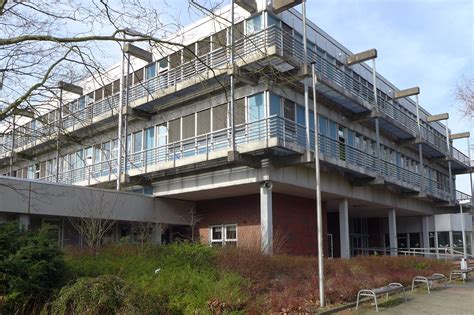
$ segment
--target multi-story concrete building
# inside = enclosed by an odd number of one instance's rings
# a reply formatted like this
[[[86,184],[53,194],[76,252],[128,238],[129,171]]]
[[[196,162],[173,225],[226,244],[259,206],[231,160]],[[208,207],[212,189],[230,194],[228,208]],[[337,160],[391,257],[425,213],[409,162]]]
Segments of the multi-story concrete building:
[[[22,124],[2,137],[0,175],[34,180],[114,189],[118,178],[123,190],[146,194],[158,199],[170,198],[186,201],[185,207],[194,207],[199,218],[198,231],[202,241],[214,245],[261,246],[266,252],[278,248],[294,254],[314,254],[316,250],[316,227],[314,149],[314,128],[311,74],[304,62],[303,24],[301,14],[292,8],[277,15],[267,1],[260,0],[245,8],[235,8],[234,46],[230,34],[230,6],[217,13],[226,19],[209,17],[192,24],[168,40],[184,44],[170,49],[168,54],[154,50],[151,63],[132,57],[127,92],[120,100],[120,64],[105,73],[80,83],[85,92],[79,97],[64,92],[64,105]],[[376,103],[373,88],[372,69],[365,63],[347,65],[351,52],[308,20],[306,41],[308,64],[314,62],[317,76],[318,132],[326,255],[347,257],[366,252],[368,248],[460,247],[458,200],[471,198],[455,190],[455,175],[472,171],[468,157],[453,147],[442,123],[428,121],[428,113],[409,98],[395,98],[394,94],[401,90],[376,73]],[[118,140],[119,101],[125,103],[123,112],[127,133],[122,142]],[[468,243],[471,244],[472,217],[464,214]],[[230,76],[234,79],[234,116],[231,111]],[[59,209],[47,218],[75,216]],[[305,99],[305,84],[309,84],[309,98]],[[167,204],[161,204],[154,210],[160,213]],[[47,214],[35,213],[35,221]],[[232,50],[235,56],[235,64],[231,64]],[[118,160],[121,165],[120,177],[117,170]],[[253,1],[236,1],[248,4]]]

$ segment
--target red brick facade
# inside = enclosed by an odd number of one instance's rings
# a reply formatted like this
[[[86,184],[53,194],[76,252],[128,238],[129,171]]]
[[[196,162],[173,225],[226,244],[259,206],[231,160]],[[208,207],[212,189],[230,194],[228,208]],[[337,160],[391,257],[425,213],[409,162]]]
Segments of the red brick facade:
[[[317,238],[316,205],[315,200],[281,194],[273,193],[273,206],[274,250],[295,255],[317,255]],[[260,248],[260,195],[251,195],[202,201],[197,204],[198,213],[202,218],[198,225],[199,235],[203,243],[209,242],[209,226],[220,224],[237,224],[238,246]],[[323,206],[324,248],[327,255],[327,215]]]

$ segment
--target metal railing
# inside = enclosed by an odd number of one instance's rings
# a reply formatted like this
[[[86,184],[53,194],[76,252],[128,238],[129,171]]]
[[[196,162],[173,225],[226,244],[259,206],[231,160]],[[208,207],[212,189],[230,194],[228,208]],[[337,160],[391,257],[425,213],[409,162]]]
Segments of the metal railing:
[[[422,256],[436,259],[451,260],[458,260],[464,257],[463,252],[450,247],[445,247],[415,248],[400,248],[378,247],[372,247],[368,248],[354,248],[353,250],[362,255],[389,255],[393,252],[395,252],[399,255],[408,256]],[[474,258],[474,255],[466,254],[467,258],[470,259]]]
[[[154,77],[131,86],[129,90],[129,100],[134,101],[146,97],[150,97],[156,92],[173,86],[190,78],[228,67],[230,52],[230,47],[222,47],[176,67],[159,73]],[[253,53],[260,52],[265,56],[268,47],[276,47],[281,56],[302,62],[304,54],[303,43],[277,26],[272,26],[253,34],[238,39],[235,44],[236,59],[245,61],[247,56]],[[318,52],[308,48],[308,61],[316,61],[316,70],[319,76],[329,80],[355,96],[366,101],[374,106],[374,98],[372,89],[358,81],[349,73],[344,71]],[[115,110],[118,105],[118,93],[65,116],[63,120],[63,127],[68,128],[78,125],[84,126],[92,123],[92,119],[106,112]],[[378,100],[379,110],[392,119],[396,123],[402,125],[413,134],[418,134],[416,118],[405,110],[397,103],[388,102],[379,97]],[[423,139],[443,152],[447,154],[446,137],[436,130],[430,130],[423,121],[421,128],[421,135]],[[16,140],[15,149],[34,142],[44,135],[51,134],[48,130],[41,130],[32,136],[26,136],[24,140]],[[453,158],[467,165],[468,157],[457,150],[453,149]],[[7,151],[3,149],[0,154]],[[56,130],[54,124],[52,129]]]
[[[157,169],[157,165],[162,168],[172,168],[183,159],[194,157],[200,157],[205,160],[212,159],[211,154],[222,150],[227,151],[231,146],[231,132],[229,128],[219,130],[147,149],[129,153],[127,162],[127,169],[139,173],[147,173]],[[236,126],[235,140],[238,150],[249,150],[245,146],[249,144],[254,144],[250,150],[257,150],[269,147],[271,139],[278,139],[280,144],[290,149],[302,150],[306,147],[305,126],[279,116],[273,116]],[[332,138],[319,134],[319,149],[323,157],[336,159],[339,166],[351,169],[372,176],[378,171],[379,163],[375,156],[369,152],[363,151]],[[112,159],[60,172],[59,181],[70,184],[79,183],[91,184],[100,181],[108,181],[116,178],[116,157]],[[401,183],[408,187],[420,187],[419,174],[387,161],[382,161],[380,173],[388,182]],[[432,180],[425,178],[427,189],[437,197],[448,200],[449,194],[449,189],[443,185]],[[181,162],[182,163],[196,163],[195,159]],[[314,149],[314,135],[311,140]],[[329,164],[334,162],[328,159]]]

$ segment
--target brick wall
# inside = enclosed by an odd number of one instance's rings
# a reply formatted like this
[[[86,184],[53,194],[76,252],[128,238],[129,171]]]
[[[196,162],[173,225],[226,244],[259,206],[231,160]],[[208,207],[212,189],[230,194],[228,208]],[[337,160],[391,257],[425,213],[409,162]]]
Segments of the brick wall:
[[[316,204],[314,200],[282,194],[273,193],[273,208],[274,246],[275,250],[295,255],[317,255],[317,235],[316,212]],[[237,224],[238,246],[245,247],[260,248],[260,199],[259,194],[202,201],[197,203],[197,211],[202,218],[198,225],[199,236],[202,243],[207,243],[209,239],[209,226],[216,224]],[[327,218],[325,208],[323,205],[324,247],[327,255]]]

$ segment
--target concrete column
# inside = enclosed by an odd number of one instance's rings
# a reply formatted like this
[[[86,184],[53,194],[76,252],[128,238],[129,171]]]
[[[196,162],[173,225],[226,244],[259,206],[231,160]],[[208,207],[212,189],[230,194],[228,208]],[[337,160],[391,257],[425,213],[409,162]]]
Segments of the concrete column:
[[[272,205],[272,183],[268,181],[261,184],[260,191],[260,214],[261,236],[261,249],[262,253],[267,254],[273,254],[273,228]]]
[[[27,230],[29,228],[30,222],[30,216],[27,214],[21,214],[18,216],[18,220],[20,228]]]
[[[424,248],[428,248],[430,247],[429,238],[429,216],[423,216],[421,217],[422,221],[422,234],[423,240],[422,245]],[[424,252],[425,252],[425,256],[427,257],[431,256],[429,254],[430,251],[426,249]]]
[[[152,244],[161,245],[161,238],[163,230],[161,224],[155,224],[152,229],[151,238],[150,240]]]
[[[339,202],[339,216],[340,238],[340,245],[341,257],[346,259],[350,258],[350,247],[349,226],[348,199],[344,199]]]
[[[389,210],[388,218],[389,232],[390,252],[391,256],[397,256],[397,247],[398,249],[397,241],[397,237],[396,216],[396,210],[394,209],[390,209],[392,210]]]

